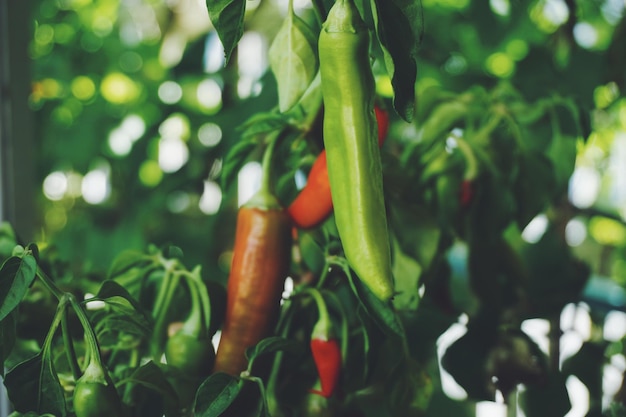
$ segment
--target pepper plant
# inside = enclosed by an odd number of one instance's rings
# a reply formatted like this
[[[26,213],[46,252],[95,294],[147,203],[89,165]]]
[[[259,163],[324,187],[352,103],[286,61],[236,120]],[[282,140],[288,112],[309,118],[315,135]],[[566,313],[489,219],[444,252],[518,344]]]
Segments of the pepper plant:
[[[514,79],[478,78],[466,85],[451,76],[447,83],[427,82],[440,57],[436,39],[456,14],[443,15],[441,2],[410,0],[313,0],[296,3],[288,0],[286,15],[278,17],[268,53],[269,69],[261,99],[224,101],[221,113],[188,115],[195,123],[231,121],[227,142],[218,153],[198,151],[183,183],[203,181],[200,172],[219,182],[226,197],[216,217],[214,234],[206,234],[200,217],[176,224],[171,236],[178,236],[180,223],[195,244],[168,243],[132,245],[117,254],[106,270],[89,269],[91,259],[64,259],[62,234],[30,243],[19,241],[9,224],[0,226],[0,360],[6,369],[3,380],[16,416],[297,416],[475,416],[476,402],[503,402],[511,416],[521,409],[527,417],[565,416],[571,407],[567,379],[575,375],[590,391],[590,415],[622,416],[623,392],[608,398],[602,389],[602,370],[609,357],[621,353],[620,345],[592,338],[564,362],[559,349],[560,315],[565,306],[587,300],[592,270],[567,244],[566,226],[577,211],[567,198],[579,151],[591,136],[589,94],[574,94],[560,77],[549,88]],[[207,13],[224,50],[225,76],[237,58],[237,47],[255,10],[247,0],[206,0]],[[521,28],[545,1],[510,2],[510,21],[477,1],[466,7],[471,18],[487,15],[497,23],[466,32],[479,38],[508,24]],[[239,172],[250,161],[262,162],[261,189],[240,207],[233,201]],[[528,319],[543,319],[551,325],[547,351],[523,328]],[[548,225],[540,238],[530,241],[523,234],[535,218],[544,215]],[[572,39],[554,36],[557,65],[564,65]],[[442,372],[449,374],[465,393],[465,399],[452,398],[445,389]],[[465,332],[443,349],[438,349],[446,331],[463,323]],[[190,46],[176,71],[184,72],[189,61],[200,62],[204,54]],[[570,12],[567,31],[587,6],[567,1]],[[600,211],[593,214],[624,225],[620,216]],[[224,75],[224,93],[235,87]],[[206,248],[223,247],[219,257]],[[624,83],[614,73],[616,88]],[[457,41],[470,45],[472,36]]]

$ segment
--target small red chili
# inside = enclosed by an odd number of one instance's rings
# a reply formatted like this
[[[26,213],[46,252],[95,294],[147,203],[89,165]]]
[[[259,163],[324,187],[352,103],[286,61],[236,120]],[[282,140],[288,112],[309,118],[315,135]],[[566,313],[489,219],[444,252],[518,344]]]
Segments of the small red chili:
[[[334,338],[314,338],[310,340],[310,345],[313,357],[318,373],[321,386],[321,390],[313,389],[309,391],[327,398],[331,397],[335,391],[340,374],[341,366],[341,351],[338,339]]]
[[[474,182],[468,179],[464,179],[461,183],[459,191],[459,201],[462,209],[467,209],[473,201],[475,191]]]
[[[340,344],[337,338],[331,336],[331,328],[332,324],[323,298],[318,290],[312,288],[307,291],[313,298],[318,308],[319,317],[312,331],[310,343],[311,351],[318,374],[321,390],[310,389],[310,392],[329,398],[335,391],[339,378],[342,365],[342,354]]]

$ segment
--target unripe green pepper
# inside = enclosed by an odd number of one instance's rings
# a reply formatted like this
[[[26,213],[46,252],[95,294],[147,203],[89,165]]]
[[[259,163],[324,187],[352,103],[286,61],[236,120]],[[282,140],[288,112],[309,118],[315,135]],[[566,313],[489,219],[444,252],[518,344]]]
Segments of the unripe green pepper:
[[[73,395],[73,406],[76,417],[105,417],[122,416],[122,411],[121,402],[113,384],[105,375],[100,365],[94,361],[88,366],[83,375],[76,383]]]
[[[394,290],[390,256],[390,250],[382,181],[382,167],[377,140],[377,127],[374,109],[375,87],[369,59],[369,33],[351,0],[337,0],[331,9],[321,31],[319,42],[320,66],[324,107],[324,142],[327,155],[328,171],[337,227],[347,260],[363,283],[381,300],[386,301],[393,297]]]

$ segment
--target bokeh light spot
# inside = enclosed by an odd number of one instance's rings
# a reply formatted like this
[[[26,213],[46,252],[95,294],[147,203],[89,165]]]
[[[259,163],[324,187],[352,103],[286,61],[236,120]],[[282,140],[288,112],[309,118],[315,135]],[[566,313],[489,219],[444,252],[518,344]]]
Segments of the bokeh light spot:
[[[96,89],[95,83],[89,77],[85,76],[78,76],[72,80],[70,88],[73,95],[80,100],[86,101],[90,99],[94,96]]]
[[[506,78],[513,74],[515,67],[515,62],[505,53],[498,52],[489,56],[486,61],[486,67],[489,72],[494,75],[500,78]]]
[[[616,246],[624,244],[626,241],[626,227],[616,220],[604,217],[593,217],[589,222],[589,233],[600,245]]]
[[[209,215],[214,214],[218,212],[221,204],[222,198],[222,192],[219,186],[216,182],[212,181],[204,181],[204,190],[199,202],[199,207],[202,212]]]
[[[181,86],[177,83],[173,81],[165,81],[159,86],[158,91],[158,95],[161,101],[166,104],[174,104],[178,102],[182,97],[183,92]]]
[[[125,104],[133,101],[137,99],[140,93],[140,89],[134,81],[124,74],[118,72],[114,72],[105,76],[101,84],[100,89],[103,96],[106,100],[114,104]]]
[[[210,122],[204,124],[199,128],[198,133],[198,139],[202,145],[208,147],[212,147],[218,145],[222,138],[222,131],[219,125]]]
[[[158,185],[161,181],[163,177],[163,173],[157,161],[151,160],[145,160],[141,165],[139,169],[139,178],[142,184],[148,187],[154,187]]]
[[[64,172],[58,171],[54,171],[49,174],[43,181],[43,190],[44,194],[49,200],[56,201],[62,199],[67,191],[68,187],[68,181],[67,177]]]

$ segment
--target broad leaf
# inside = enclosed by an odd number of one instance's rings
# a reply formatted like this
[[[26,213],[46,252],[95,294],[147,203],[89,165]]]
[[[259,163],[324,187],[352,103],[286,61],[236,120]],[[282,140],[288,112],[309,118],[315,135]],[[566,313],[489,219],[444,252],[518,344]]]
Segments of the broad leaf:
[[[7,315],[17,307],[26,294],[36,275],[37,265],[35,258],[32,254],[28,253],[22,257],[12,257],[6,260],[0,269],[0,320],[4,319]]]
[[[218,34],[224,48],[226,64],[228,62],[232,53],[243,34],[244,26],[244,18],[246,6],[246,0],[206,0],[207,7],[210,19]]]
[[[415,103],[415,90],[414,86],[417,75],[417,51],[420,43],[423,30],[423,17],[421,3],[413,0],[371,0],[373,4],[377,34],[383,50],[387,70],[390,75],[394,91],[394,108],[403,119],[410,122],[413,118]]]
[[[555,177],[552,164],[549,159],[542,154],[537,152],[526,152],[521,154],[518,159],[519,171],[513,189],[516,198],[517,206],[516,218],[517,224],[520,230],[524,229],[529,222],[547,206],[551,199],[555,188]]]
[[[233,402],[236,399],[242,388],[242,385],[238,379],[228,374],[218,372],[212,375],[203,382],[197,391],[194,408],[194,415],[197,417],[216,417],[222,414]]]
[[[151,361],[136,370],[125,381],[142,386],[163,396],[164,402],[167,409],[166,414],[168,416],[173,416],[177,415],[176,411],[178,408],[178,395],[167,379],[161,368]]]
[[[15,313],[12,313],[0,321],[0,375],[4,375],[4,364],[6,360],[11,352],[15,344],[16,338],[16,322]]]
[[[526,415],[530,417],[544,417],[565,416],[571,408],[571,404],[565,383],[567,378],[563,373],[554,372],[549,374],[544,382],[539,384],[529,384],[521,397]]]
[[[9,371],[4,379],[9,398],[16,410],[23,412],[33,411],[40,413],[50,413],[60,417],[65,417],[67,413],[63,390],[53,366],[49,355],[44,356],[41,352],[35,356],[19,364]]]
[[[112,279],[131,270],[132,268],[144,266],[151,263],[151,257],[140,251],[134,250],[126,250],[117,255],[112,264],[107,275],[109,279]]]
[[[238,172],[252,152],[257,148],[258,144],[257,140],[240,140],[229,151],[225,158],[221,174],[221,185],[223,189],[228,189]]]
[[[301,350],[301,346],[297,341],[280,337],[271,337],[261,340],[258,344],[246,350],[246,356],[250,362],[259,356],[264,354],[277,352],[278,351],[284,351],[296,353]]]
[[[300,99],[314,78],[319,64],[317,54],[317,38],[305,22],[293,12],[292,2],[290,2],[289,11],[269,50],[270,65],[277,81],[279,97],[279,108],[281,112],[285,112],[292,108]]]

